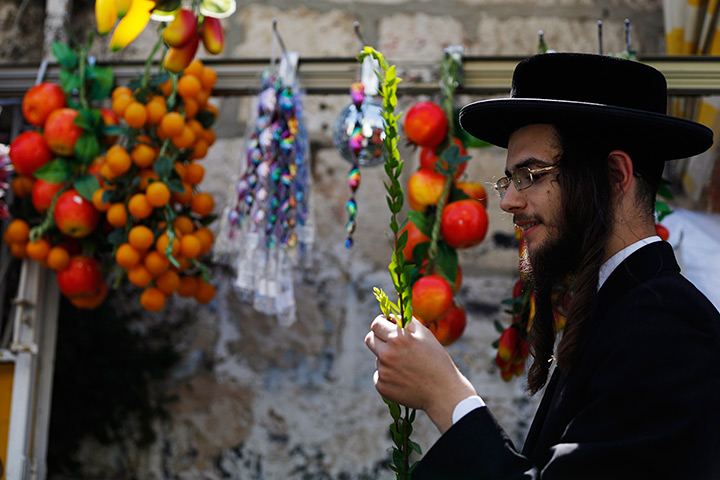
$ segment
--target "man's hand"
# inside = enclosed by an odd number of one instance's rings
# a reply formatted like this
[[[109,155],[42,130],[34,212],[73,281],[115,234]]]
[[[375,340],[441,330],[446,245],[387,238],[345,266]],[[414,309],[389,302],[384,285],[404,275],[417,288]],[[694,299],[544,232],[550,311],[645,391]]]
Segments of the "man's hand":
[[[374,380],[376,388],[381,395],[389,400],[412,408],[424,410],[442,433],[452,426],[452,413],[458,402],[476,393],[469,381],[461,374],[444,348],[435,338],[432,333],[414,318],[405,330],[381,315],[375,318],[365,339],[366,346],[377,356]]]

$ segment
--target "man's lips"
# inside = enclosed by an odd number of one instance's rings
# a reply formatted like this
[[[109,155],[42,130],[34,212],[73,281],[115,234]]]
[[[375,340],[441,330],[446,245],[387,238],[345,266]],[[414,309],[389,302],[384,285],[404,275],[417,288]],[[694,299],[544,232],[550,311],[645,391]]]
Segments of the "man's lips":
[[[535,227],[541,223],[540,219],[536,218],[524,217],[514,217],[514,223],[516,227],[520,228],[523,234],[524,235],[530,231]]]

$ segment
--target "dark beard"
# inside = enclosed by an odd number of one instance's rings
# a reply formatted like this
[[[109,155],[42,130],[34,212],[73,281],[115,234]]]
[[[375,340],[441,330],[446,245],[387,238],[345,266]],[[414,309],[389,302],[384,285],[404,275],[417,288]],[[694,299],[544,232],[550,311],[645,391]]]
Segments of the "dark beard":
[[[559,226],[557,235],[553,238],[549,238],[531,252],[525,249],[521,258],[521,270],[536,292],[550,294],[556,286],[563,282],[577,271],[582,258],[581,251],[582,240],[581,235],[582,228],[572,228],[567,220],[563,220]]]

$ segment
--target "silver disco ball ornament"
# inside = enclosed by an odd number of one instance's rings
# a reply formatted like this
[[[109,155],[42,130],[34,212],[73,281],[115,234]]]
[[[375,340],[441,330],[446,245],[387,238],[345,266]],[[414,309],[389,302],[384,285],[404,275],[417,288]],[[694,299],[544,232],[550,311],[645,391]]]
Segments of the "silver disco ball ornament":
[[[384,162],[384,150],[383,141],[386,135],[383,128],[382,105],[376,98],[368,96],[361,102],[359,111],[354,102],[342,110],[336,122],[334,133],[334,144],[344,159],[353,164],[357,163],[361,167],[378,165]]]

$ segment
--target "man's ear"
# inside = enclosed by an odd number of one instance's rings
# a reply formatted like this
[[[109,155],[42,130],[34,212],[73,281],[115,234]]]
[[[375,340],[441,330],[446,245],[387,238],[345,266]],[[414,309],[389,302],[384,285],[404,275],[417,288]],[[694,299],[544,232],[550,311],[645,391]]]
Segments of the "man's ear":
[[[610,177],[613,184],[613,190],[617,191],[618,194],[623,194],[629,190],[634,176],[634,168],[632,160],[628,154],[621,150],[613,150],[608,155],[608,164],[610,172]]]

